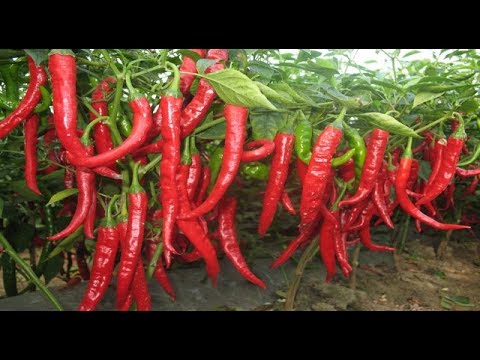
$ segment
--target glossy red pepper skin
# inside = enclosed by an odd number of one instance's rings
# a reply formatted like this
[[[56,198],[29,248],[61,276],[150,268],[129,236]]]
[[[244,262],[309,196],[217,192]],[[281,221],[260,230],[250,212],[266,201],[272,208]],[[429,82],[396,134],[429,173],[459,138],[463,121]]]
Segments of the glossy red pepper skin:
[[[388,142],[389,134],[388,132],[381,129],[376,128],[372,133],[367,147],[367,151],[364,165],[362,169],[362,173],[357,191],[353,196],[346,200],[340,201],[339,206],[341,208],[350,205],[356,204],[367,198],[372,191],[375,185],[375,181],[382,167],[384,153]]]
[[[151,311],[151,298],[146,281],[145,272],[140,258],[135,271],[132,283],[132,293],[136,303],[137,311]]]
[[[379,216],[385,223],[389,227],[393,229],[394,225],[389,215],[387,205],[385,202],[384,185],[386,178],[386,168],[381,172],[376,180],[372,196],[373,203],[377,212]]]
[[[80,303],[78,310],[81,311],[93,311],[101,300],[102,299],[111,280],[115,263],[115,257],[118,249],[119,237],[116,227],[111,224],[108,226],[100,226],[98,230],[96,247],[94,252],[92,269],[90,279],[84,296]]]
[[[133,112],[133,127],[130,136],[120,145],[106,152],[92,156],[79,156],[75,157],[70,151],[67,155],[69,160],[72,164],[79,166],[83,166],[91,168],[102,166],[108,166],[120,159],[136,150],[146,141],[149,131],[153,124],[151,109],[148,100],[144,97],[140,97],[128,102]],[[62,141],[59,134],[60,141]],[[57,133],[58,129],[56,125]]]
[[[275,142],[271,140],[267,139],[259,139],[261,140],[252,141],[246,144],[245,147],[248,150],[244,150],[242,154],[242,162],[252,162],[262,160],[272,154],[275,149]]]
[[[292,215],[296,215],[296,211],[295,209],[288,193],[285,189],[282,193],[280,201],[285,210],[291,214]]]
[[[460,168],[461,167],[456,167],[455,172],[458,175],[464,177],[469,177],[476,176],[480,175],[480,168],[472,169],[468,169],[468,170]]]
[[[280,200],[284,191],[284,187],[288,176],[288,170],[293,148],[295,136],[291,134],[279,132],[275,138],[275,152],[273,156],[266,189],[263,201],[262,211],[260,215],[258,230],[259,235],[263,237],[266,232],[272,223],[277,208],[277,204]]]
[[[266,288],[265,283],[256,276],[249,268],[241,252],[238,241],[235,226],[235,217],[237,205],[237,200],[233,197],[226,197],[219,203],[219,214],[218,221],[219,227],[220,241],[223,251],[235,267],[244,278],[256,285],[264,289]]]
[[[301,159],[297,158],[296,161],[296,166],[297,164],[296,170],[297,168],[297,175],[302,186],[303,186],[304,180],[308,170],[308,165],[305,164]]]
[[[190,93],[190,88],[195,78],[194,74],[181,73],[180,78],[180,90],[184,96]],[[184,56],[181,64],[179,68],[181,72],[197,73],[196,62],[187,56]],[[203,59],[206,55],[206,49],[188,49],[195,52],[200,55]]]
[[[37,136],[39,121],[39,116],[35,114],[29,117],[28,117],[24,124],[24,142],[25,164],[24,175],[27,187],[33,192],[41,196],[41,193],[38,187],[36,175],[37,171],[37,150],[36,148],[38,140],[37,141]]]
[[[161,198],[163,217],[162,240],[168,255],[176,252],[173,246],[173,233],[179,207],[176,181],[175,177],[180,163],[180,118],[182,102],[182,98],[178,98],[173,96],[163,96],[160,103],[163,120],[161,130],[163,145],[162,158],[160,164],[160,187],[162,192]],[[167,255],[166,260],[167,268],[171,266],[171,257]]]
[[[335,274],[336,265],[335,258],[335,241],[334,236],[335,224],[331,222],[326,219],[324,219],[320,228],[319,239],[319,248],[322,260],[326,269],[327,274],[325,282],[329,283]]]
[[[31,57],[27,54],[27,59],[30,75],[29,85],[23,98],[20,102],[16,109],[15,109],[0,122],[0,140],[6,136],[13,130],[24,120],[31,115],[36,106],[39,102],[41,98],[40,86],[46,85],[47,80],[47,76],[45,71],[43,65],[36,65]]]
[[[226,120],[226,127],[225,146],[222,161],[221,168],[215,184],[213,188],[205,201],[196,208],[184,216],[190,218],[201,216],[213,209],[223,196],[235,178],[237,174],[240,165],[244,142],[246,137],[246,124],[248,116],[248,108],[227,104],[224,111]]]
[[[135,158],[148,155],[149,154],[158,153],[162,153],[163,147],[163,142],[164,141],[160,140],[155,142],[148,145],[144,146],[137,150],[133,153],[133,157]]]
[[[191,155],[191,164],[189,167],[189,173],[187,181],[187,189],[189,198],[192,203],[200,180],[202,170],[201,159],[199,154],[196,153]]]
[[[49,67],[51,79],[54,115],[54,123],[58,139],[64,148],[76,158],[85,157],[84,147],[77,135],[77,109],[76,86],[76,61],[73,54],[68,54],[54,53],[49,56]],[[76,165],[72,160],[71,163]]]
[[[204,230],[199,220],[195,218],[184,220],[178,218],[176,223],[178,227],[201,254],[205,260],[207,273],[211,280],[213,285],[216,287],[217,277],[220,270],[216,252],[207,234]],[[191,208],[186,185],[188,176],[188,165],[181,164],[177,176],[176,182],[178,189],[178,197],[180,214],[189,212]]]
[[[426,184],[424,188],[424,192],[430,191],[428,190],[434,182],[439,172],[442,162],[443,158],[443,154],[447,144],[447,142],[444,138],[440,138],[440,139],[436,141],[433,150],[432,155],[430,160],[431,168],[431,172]]]
[[[318,137],[314,146],[311,159],[303,183],[300,207],[301,227],[305,226],[316,219],[320,211],[320,206],[323,201],[323,197],[327,184],[326,180],[330,176],[331,168],[331,160],[341,140],[343,131],[329,124]]]
[[[144,233],[144,228],[147,211],[148,198],[144,191],[128,193],[128,216],[127,231],[125,237],[125,251],[122,251],[119,267],[117,286],[117,298],[116,307],[119,308],[124,304],[127,298],[137,265],[140,260],[140,253],[143,241]]]
[[[395,248],[390,247],[386,246],[373,244],[370,234],[370,229],[368,226],[359,230],[359,234],[361,243],[368,249],[372,251],[395,251]]]
[[[94,238],[94,234],[96,215],[97,193],[95,187],[93,187],[91,196],[92,198],[91,204],[86,217],[84,221],[84,232],[85,236],[89,239],[93,239]]]
[[[95,175],[92,170],[87,168],[77,167],[76,176],[76,181],[79,192],[75,212],[68,226],[60,232],[54,235],[49,237],[49,240],[57,240],[66,237],[72,233],[81,225],[82,225],[87,216],[89,210],[91,206],[93,190],[95,186]]]
[[[405,212],[413,217],[434,228],[440,230],[449,230],[466,229],[471,227],[462,225],[441,223],[424,214],[411,202],[406,193],[406,187],[410,172],[412,161],[412,159],[408,157],[402,157],[396,177],[395,186],[396,197],[400,205]]]
[[[100,117],[108,115],[108,105],[106,99],[109,94],[114,90],[112,86],[116,81],[116,79],[112,77],[107,77],[99,83],[93,92],[91,97],[92,101],[91,106],[97,112]],[[104,122],[100,122],[95,124],[93,133],[95,142],[95,148],[98,153],[104,153],[114,148],[109,127]],[[90,111],[90,118],[92,121],[96,119],[97,115]]]
[[[455,174],[456,163],[458,163],[464,142],[464,140],[450,136],[448,139],[447,144],[443,152],[442,162],[435,178],[429,187],[425,189],[425,195],[414,204],[417,206],[424,204],[433,200],[445,190]]]
[[[211,173],[209,166],[203,166],[202,169],[202,175],[200,183],[200,187],[198,192],[194,203],[196,207],[197,206],[200,205],[204,200],[210,183]]]
[[[189,135],[205,117],[216,96],[216,92],[206,79],[200,79],[197,91],[191,102],[183,109],[181,119],[181,134],[183,138]],[[228,51],[221,49],[210,49],[207,54],[207,59],[228,61]],[[206,73],[222,70],[224,69],[224,65],[220,63],[215,63],[206,70]]]
[[[354,178],[355,177],[355,173],[354,172],[355,166],[353,158],[350,158],[346,163],[339,167],[337,171],[340,177],[343,181],[348,182]]]

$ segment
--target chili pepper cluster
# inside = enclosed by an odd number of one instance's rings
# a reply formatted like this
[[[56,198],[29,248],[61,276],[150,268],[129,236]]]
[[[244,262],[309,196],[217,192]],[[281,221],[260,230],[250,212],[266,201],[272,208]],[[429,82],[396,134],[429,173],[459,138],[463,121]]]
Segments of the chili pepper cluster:
[[[217,257],[223,252],[245,279],[262,288],[266,288],[265,283],[250,270],[242,253],[236,230],[237,201],[231,190],[239,175],[267,181],[258,223],[258,233],[261,238],[270,230],[280,203],[292,216],[299,214],[298,234],[272,263],[272,269],[281,266],[298,250],[316,239],[322,260],[327,272],[326,283],[331,281],[338,266],[347,278],[352,270],[348,257],[348,247],[358,242],[371,251],[396,251],[392,247],[375,244],[371,237],[371,227],[383,223],[394,229],[392,215],[397,207],[415,219],[418,231],[423,223],[437,230],[469,229],[468,225],[444,223],[441,213],[454,206],[455,177],[474,177],[463,196],[474,193],[479,180],[480,169],[463,169],[459,167],[473,164],[480,154],[480,147],[467,159],[460,161],[466,138],[462,114],[453,113],[451,135],[447,138],[443,133],[427,131],[421,144],[412,150],[411,136],[404,147],[387,152],[390,133],[377,127],[365,138],[345,120],[347,108],[341,108],[338,115],[315,139],[312,123],[298,110],[289,125],[277,132],[274,138],[247,142],[249,108],[226,102],[219,116],[225,117],[225,144],[208,154],[194,134],[218,97],[210,83],[204,77],[198,81],[195,93],[191,94],[197,68],[193,60],[185,55],[180,66],[167,62],[165,67],[174,75],[161,96],[158,108],[154,113],[148,100],[133,87],[130,72],[125,73],[133,124],[125,119],[120,131],[108,122],[109,115],[108,98],[116,86],[123,87],[123,80],[109,76],[100,81],[91,94],[90,123],[82,130],[77,127],[76,60],[73,52],[58,50],[50,52],[48,63],[53,99],[53,115],[49,119],[50,126],[43,135],[43,144],[48,148],[47,157],[52,163],[42,172],[48,174],[65,167],[64,184],[67,189],[78,188],[76,203],[69,196],[57,216],[68,213],[71,217],[69,224],[57,234],[49,227],[49,243],[64,239],[81,230],[85,237],[96,241],[91,270],[87,264],[83,240],[77,244],[77,261],[81,277],[89,283],[78,309],[84,311],[95,310],[112,279],[116,278],[116,309],[127,310],[135,303],[137,310],[151,310],[151,301],[146,279],[153,276],[174,301],[175,293],[166,273],[174,263],[204,262],[207,274],[215,287],[220,269]],[[44,65],[36,65],[31,57],[27,56],[31,80],[23,99],[0,124],[0,139],[23,122],[25,142],[25,180],[29,189],[38,195],[36,151],[39,121],[37,112],[44,111],[42,87],[48,81]],[[224,69],[228,59],[227,49],[192,49],[201,57],[214,62],[205,70],[206,74]],[[108,179],[121,187],[121,193],[108,198],[105,211],[99,205],[98,183]],[[294,169],[301,185],[300,203],[295,205],[285,187]],[[149,198],[144,187],[145,174],[157,170],[156,198]],[[423,160],[430,163],[431,171],[427,181],[419,177],[419,163],[413,154],[422,154]],[[439,209],[436,200],[445,196],[443,208]],[[475,223],[476,219],[462,218],[465,223]],[[60,144],[58,151],[52,146],[57,140]]]

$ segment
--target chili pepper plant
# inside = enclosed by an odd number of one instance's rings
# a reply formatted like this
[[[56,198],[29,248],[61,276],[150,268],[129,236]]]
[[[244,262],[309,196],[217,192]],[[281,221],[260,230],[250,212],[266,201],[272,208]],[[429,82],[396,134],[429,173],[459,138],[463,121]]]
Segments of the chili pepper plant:
[[[174,302],[177,292],[168,275],[195,262],[216,287],[222,258],[231,262],[248,284],[267,292],[268,282],[251,267],[259,257],[271,259],[271,272],[287,262],[300,258],[299,268],[315,254],[328,274],[317,281],[331,283],[350,277],[359,262],[350,247],[364,247],[367,251],[401,253],[407,240],[411,218],[417,232],[437,231],[445,247],[452,233],[478,230],[478,184],[480,179],[479,54],[476,50],[439,50],[434,60],[409,60],[416,51],[381,50],[391,61],[391,68],[373,70],[355,62],[355,50],[176,49],[0,49],[0,262],[4,296],[16,296],[29,291],[41,291],[59,311],[63,306],[47,287],[55,277],[71,286],[81,281],[89,282],[77,310],[88,311],[97,309],[110,285],[116,290],[115,309],[146,311],[152,308],[149,287],[156,281]],[[387,228],[390,240],[376,240],[376,228]],[[292,288],[287,304],[292,304],[296,290]]]

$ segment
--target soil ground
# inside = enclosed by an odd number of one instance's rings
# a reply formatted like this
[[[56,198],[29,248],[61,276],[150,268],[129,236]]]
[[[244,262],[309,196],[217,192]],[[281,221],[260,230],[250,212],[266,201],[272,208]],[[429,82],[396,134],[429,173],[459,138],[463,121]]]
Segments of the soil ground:
[[[430,235],[411,233],[403,253],[395,261],[391,253],[375,253],[361,249],[355,291],[350,288],[349,280],[338,274],[329,285],[324,283],[325,275],[323,265],[317,255],[306,267],[294,303],[294,310],[334,311],[341,310],[480,310],[480,266],[479,241],[463,230],[452,237],[444,260],[437,259],[434,248],[438,246],[439,233],[430,231]],[[295,272],[296,261],[301,257],[299,252],[293,260],[276,270],[268,269],[272,259],[256,258],[252,270],[267,283],[268,289],[264,291],[248,283],[240,276],[226,259],[221,260],[221,273],[217,288],[213,288],[206,278],[202,264],[178,268],[168,274],[177,292],[177,301],[172,303],[155,282],[149,284],[152,295],[152,309],[160,310],[283,310],[287,291]],[[37,291],[19,296],[0,300],[0,310],[49,310],[53,307]],[[75,310],[85,290],[86,281],[67,287],[61,279],[54,279],[49,285],[66,310]],[[98,310],[113,310],[115,288],[111,285]],[[0,287],[0,296],[4,289]],[[280,250],[276,249],[274,255]]]

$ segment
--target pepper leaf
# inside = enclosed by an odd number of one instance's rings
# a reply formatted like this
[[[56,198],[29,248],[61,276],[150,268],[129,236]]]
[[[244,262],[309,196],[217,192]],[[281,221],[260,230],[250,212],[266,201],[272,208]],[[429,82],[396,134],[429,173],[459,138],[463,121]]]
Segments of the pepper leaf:
[[[60,254],[48,260],[45,266],[43,273],[43,275],[45,279],[45,283],[48,284],[59,272],[63,265],[64,261],[64,257]]]
[[[373,112],[369,113],[355,115],[376,127],[395,134],[417,138],[422,138],[414,130],[397,120],[391,116],[386,114]]]
[[[286,97],[281,95],[280,93],[266,85],[260,82],[255,81],[254,83],[256,84],[259,89],[269,100],[280,103],[289,104],[295,104],[295,101]]]
[[[277,110],[275,106],[263,95],[253,81],[241,72],[231,69],[226,69],[215,72],[209,74],[203,75],[215,90],[220,98],[226,103],[241,106],[250,107],[257,107],[266,108],[272,110]]]
[[[217,62],[216,60],[208,59],[201,59],[197,61],[196,65],[198,73],[203,74],[207,68],[216,63]]]
[[[46,205],[50,205],[63,199],[78,193],[78,189],[74,188],[70,189],[66,189],[56,193],[57,194],[52,195],[52,196]]]
[[[181,49],[177,51],[184,56],[186,56],[190,57],[193,61],[197,61],[202,58],[197,52],[186,49]]]
[[[225,138],[226,126],[225,122],[221,122],[207,129],[196,135],[198,137],[202,139],[213,140],[220,140]]]
[[[419,105],[431,100],[432,100],[441,96],[445,93],[443,92],[439,93],[425,92],[421,92],[417,94],[416,95],[413,104],[412,109]]]
[[[46,61],[47,61],[48,57],[48,49],[24,49],[24,50],[27,55],[31,56],[37,66]]]
[[[284,115],[280,113],[264,113],[256,114],[252,113],[250,116],[250,123],[252,127],[253,136],[254,140],[264,139],[268,139],[273,140],[276,134],[280,129],[284,127],[286,123],[286,119]]]

